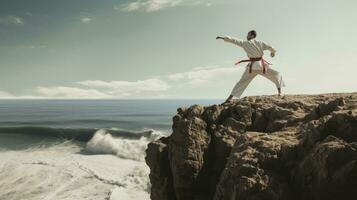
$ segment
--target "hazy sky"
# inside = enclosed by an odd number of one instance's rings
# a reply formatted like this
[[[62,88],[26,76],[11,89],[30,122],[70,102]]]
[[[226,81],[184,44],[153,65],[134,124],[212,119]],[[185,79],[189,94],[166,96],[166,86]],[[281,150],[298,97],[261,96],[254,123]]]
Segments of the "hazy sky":
[[[283,74],[287,87],[283,89],[287,93],[307,93],[350,92],[357,91],[357,25],[357,0],[173,0],[0,0],[0,98],[28,98],[35,97],[58,98],[226,98],[242,74],[244,67],[233,67],[236,59],[246,57],[242,50],[230,44],[215,40],[216,35],[228,35],[245,39],[246,32],[252,29],[257,29],[259,39],[271,44],[278,50],[276,58],[272,59],[266,56],[273,66]],[[275,94],[274,85],[263,78],[256,78],[243,95]]]

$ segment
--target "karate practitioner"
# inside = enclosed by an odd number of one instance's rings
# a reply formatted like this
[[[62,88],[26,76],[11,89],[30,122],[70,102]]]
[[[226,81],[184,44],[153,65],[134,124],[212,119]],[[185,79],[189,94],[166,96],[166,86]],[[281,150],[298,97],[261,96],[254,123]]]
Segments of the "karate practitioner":
[[[234,97],[240,98],[242,94],[249,84],[255,77],[255,76],[260,75],[265,77],[271,81],[276,85],[278,91],[278,95],[281,96],[281,88],[285,85],[279,72],[270,68],[268,70],[269,63],[263,59],[264,51],[269,49],[271,57],[275,57],[276,50],[265,42],[259,41],[255,39],[257,35],[256,31],[252,30],[247,34],[247,40],[236,39],[228,36],[222,37],[219,36],[215,39],[221,39],[226,42],[234,44],[242,48],[246,53],[249,59],[240,61],[235,64],[237,65],[244,62],[248,62],[246,69],[238,83],[235,86],[232,91],[230,96],[227,98],[226,102],[230,102]]]

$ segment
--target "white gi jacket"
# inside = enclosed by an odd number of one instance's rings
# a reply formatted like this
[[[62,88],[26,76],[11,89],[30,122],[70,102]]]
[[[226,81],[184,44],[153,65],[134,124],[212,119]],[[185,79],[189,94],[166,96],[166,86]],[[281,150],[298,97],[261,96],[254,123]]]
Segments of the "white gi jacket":
[[[226,36],[222,39],[226,42],[228,42],[236,45],[244,49],[244,50],[249,58],[258,58],[263,57],[264,53],[265,50],[269,50],[271,53],[275,53],[276,51],[273,47],[266,43],[255,39],[249,40],[243,40],[234,38],[229,36]],[[252,66],[253,69],[261,69],[262,67],[260,62],[254,62]]]

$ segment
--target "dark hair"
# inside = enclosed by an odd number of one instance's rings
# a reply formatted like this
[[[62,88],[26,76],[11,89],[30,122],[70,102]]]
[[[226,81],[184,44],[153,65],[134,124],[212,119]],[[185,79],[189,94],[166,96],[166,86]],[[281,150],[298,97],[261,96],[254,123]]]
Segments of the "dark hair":
[[[250,35],[254,35],[254,39],[255,37],[256,39],[257,33],[255,30],[251,30],[251,32],[250,30],[248,34]]]

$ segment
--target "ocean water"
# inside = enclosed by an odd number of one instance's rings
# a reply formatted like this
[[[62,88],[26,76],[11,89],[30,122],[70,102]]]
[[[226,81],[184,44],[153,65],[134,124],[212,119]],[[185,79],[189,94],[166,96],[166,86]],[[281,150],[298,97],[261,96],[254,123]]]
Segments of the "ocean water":
[[[117,200],[148,200],[150,195],[149,170],[144,161],[147,144],[157,138],[171,133],[171,120],[178,107],[187,106],[194,104],[209,105],[219,103],[221,100],[0,100],[0,200],[73,200],[90,199]]]

